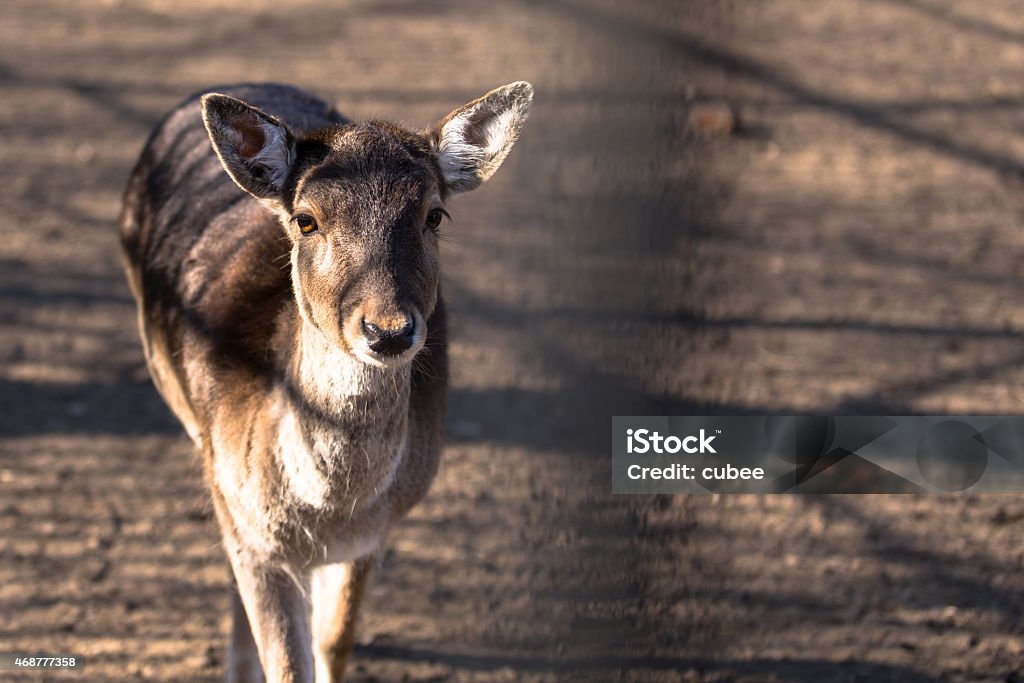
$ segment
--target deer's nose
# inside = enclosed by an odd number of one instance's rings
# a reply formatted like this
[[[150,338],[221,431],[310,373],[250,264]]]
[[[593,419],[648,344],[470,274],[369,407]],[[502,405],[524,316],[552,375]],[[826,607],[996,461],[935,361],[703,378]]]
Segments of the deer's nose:
[[[388,356],[401,354],[412,346],[415,335],[415,320],[411,315],[405,314],[403,318],[393,319],[386,322],[380,321],[375,322],[364,318],[362,322],[362,329],[370,349],[376,353]]]

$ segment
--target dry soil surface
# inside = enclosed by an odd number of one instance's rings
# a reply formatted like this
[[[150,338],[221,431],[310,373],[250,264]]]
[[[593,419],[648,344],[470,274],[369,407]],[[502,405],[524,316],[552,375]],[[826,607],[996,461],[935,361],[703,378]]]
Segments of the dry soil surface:
[[[8,0],[0,20],[0,579],[0,651],[75,652],[88,658],[82,674],[24,674],[16,680],[218,680],[224,675],[229,576],[189,443],[149,383],[134,328],[133,304],[120,272],[115,225],[120,192],[148,131],[165,111],[190,92],[218,83],[273,80],[312,88],[356,118],[382,116],[423,127],[495,85],[526,78],[538,88],[531,119],[507,164],[486,187],[456,202],[444,256],[454,338],[448,449],[433,492],[391,538],[366,601],[351,677],[357,681],[1015,681],[1024,673],[1024,499],[1015,496],[841,497],[613,497],[610,493],[610,415],[791,412],[1019,414],[1024,355],[1024,230],[1024,2],[905,0],[697,2],[429,2],[113,1],[64,5]],[[701,137],[687,127],[693,107],[725,102],[740,118],[733,134]]]

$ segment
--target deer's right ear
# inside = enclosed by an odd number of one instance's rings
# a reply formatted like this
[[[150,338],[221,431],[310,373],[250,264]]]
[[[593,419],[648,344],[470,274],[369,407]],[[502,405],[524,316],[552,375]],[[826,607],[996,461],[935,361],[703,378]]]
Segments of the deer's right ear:
[[[284,184],[295,157],[295,139],[290,130],[276,118],[235,98],[223,94],[211,93],[201,97],[202,116],[213,147],[226,171],[238,186],[258,199],[281,199]]]
[[[496,89],[454,111],[443,120],[434,134],[434,142],[439,164],[449,190],[454,193],[465,192],[476,188],[492,176],[506,158],[518,136],[533,98],[533,86],[526,82],[520,81]]]

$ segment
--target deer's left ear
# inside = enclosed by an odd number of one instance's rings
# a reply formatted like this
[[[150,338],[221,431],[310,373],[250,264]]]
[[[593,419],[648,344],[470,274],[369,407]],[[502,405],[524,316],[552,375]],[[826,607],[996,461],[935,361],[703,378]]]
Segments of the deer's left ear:
[[[439,125],[433,133],[434,147],[444,179],[450,192],[457,193],[474,189],[491,177],[508,155],[526,119],[533,96],[533,88],[529,83],[521,81],[500,87],[452,112]]]
[[[259,199],[281,200],[284,184],[295,158],[295,139],[290,130],[280,121],[259,109],[227,95],[211,93],[202,97],[202,116],[213,147],[226,171],[239,187]]]

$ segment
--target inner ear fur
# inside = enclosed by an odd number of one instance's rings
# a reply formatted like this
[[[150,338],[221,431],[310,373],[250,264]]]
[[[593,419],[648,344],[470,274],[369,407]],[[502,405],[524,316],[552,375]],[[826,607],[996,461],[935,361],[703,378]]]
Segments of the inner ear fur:
[[[439,124],[433,136],[438,162],[450,192],[464,192],[477,188],[495,173],[507,156],[518,137],[533,98],[533,88],[528,82],[520,81],[498,88],[452,112]]]
[[[295,137],[281,121],[259,109],[227,95],[211,93],[202,97],[202,116],[213,147],[226,171],[238,186],[259,199],[280,199],[284,184],[295,158]]]

